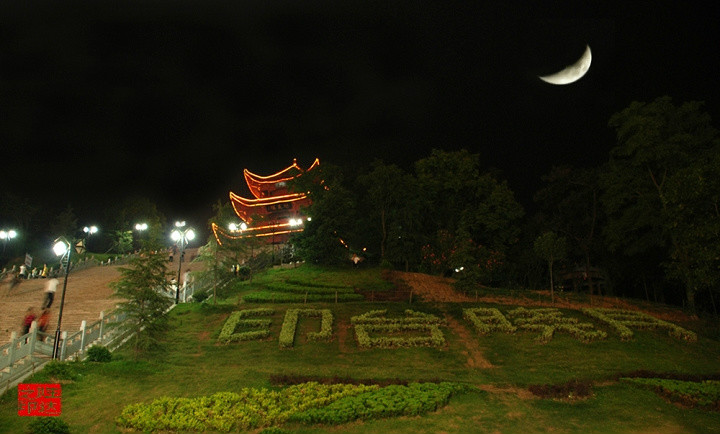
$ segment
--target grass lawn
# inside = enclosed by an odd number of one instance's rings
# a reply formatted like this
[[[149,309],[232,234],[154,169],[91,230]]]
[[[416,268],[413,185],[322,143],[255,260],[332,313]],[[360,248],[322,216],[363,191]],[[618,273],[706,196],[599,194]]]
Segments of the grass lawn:
[[[515,307],[476,303],[450,304],[348,302],[344,303],[273,304],[239,303],[242,295],[273,282],[304,282],[384,288],[379,269],[324,271],[314,266],[270,271],[255,278],[253,285],[239,284],[232,295],[216,304],[182,304],[171,312],[171,328],[161,347],[134,359],[128,348],[116,352],[111,363],[76,363],[77,379],[63,383],[62,416],[74,433],[123,433],[114,421],[126,405],[150,401],[161,396],[193,397],[250,387],[279,388],[270,382],[273,375],[293,375],[315,377],[350,377],[356,379],[390,379],[463,382],[472,386],[471,392],[452,397],[448,406],[423,416],[389,418],[329,426],[288,423],[282,427],[290,432],[309,433],[408,433],[508,433],[527,432],[600,433],[615,432],[720,433],[720,413],[681,407],[666,401],[649,390],[615,380],[619,374],[640,370],[706,375],[719,373],[720,343],[699,333],[697,342],[681,342],[662,331],[636,330],[633,340],[623,341],[609,328],[574,310],[561,310],[563,316],[576,318],[608,333],[608,338],[585,344],[560,331],[545,345],[537,341],[538,332],[519,330],[513,334],[495,332],[481,337],[462,316],[463,307],[494,307],[505,313]],[[387,309],[387,318],[403,318],[407,309],[433,314],[445,320],[441,327],[446,342],[445,346],[391,349],[362,349],[357,342],[350,318],[377,309]],[[273,307],[269,339],[220,344],[217,339],[226,319],[234,310]],[[308,342],[306,333],[320,329],[320,318],[300,318],[293,348],[279,349],[278,338],[287,308],[330,309],[335,317],[331,342]],[[593,382],[591,397],[564,400],[535,398],[527,389],[531,385],[564,383],[575,378]],[[17,417],[17,392],[15,388],[0,398],[0,433],[22,433],[30,418]],[[51,382],[42,372],[25,382]],[[406,336],[417,336],[416,330]],[[361,283],[352,283],[355,276]]]

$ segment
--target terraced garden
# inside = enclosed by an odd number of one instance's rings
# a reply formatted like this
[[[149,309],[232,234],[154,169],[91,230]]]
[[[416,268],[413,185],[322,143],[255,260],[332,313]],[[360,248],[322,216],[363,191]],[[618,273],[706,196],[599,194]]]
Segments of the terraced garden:
[[[701,322],[677,312],[672,321],[660,318],[666,307],[644,313],[628,304],[626,309],[567,308],[474,302],[455,303],[427,302],[401,303],[334,300],[334,289],[351,289],[366,300],[365,291],[393,291],[377,269],[326,270],[304,266],[297,269],[269,271],[250,284],[240,282],[227,298],[213,302],[181,305],[171,312],[171,328],[160,347],[135,360],[129,351],[118,351],[110,363],[75,363],[35,375],[31,382],[63,382],[63,418],[75,433],[196,432],[403,433],[413,431],[421,433],[513,432],[620,433],[660,432],[707,433],[720,432],[718,405],[720,344]],[[297,287],[331,291],[333,298],[325,302],[250,302],[253,293],[298,294],[284,289]],[[0,432],[22,432],[31,419],[17,416],[17,395],[11,391],[0,399]]]

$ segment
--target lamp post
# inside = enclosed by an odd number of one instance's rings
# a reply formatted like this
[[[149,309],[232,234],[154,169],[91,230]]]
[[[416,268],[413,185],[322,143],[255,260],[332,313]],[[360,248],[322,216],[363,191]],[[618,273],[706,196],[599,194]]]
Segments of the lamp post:
[[[56,330],[52,356],[53,359],[58,359],[58,352],[61,330],[61,324],[68,278],[70,265],[70,261],[72,249],[69,241],[63,237],[56,239],[53,250],[57,257],[61,257],[61,262],[64,266],[65,272],[63,288],[62,292],[57,326]]]
[[[174,223],[176,228],[171,234],[171,239],[176,242],[180,249],[180,258],[178,262],[178,271],[175,304],[179,303],[180,278],[181,276],[181,268],[184,257],[185,248],[189,242],[195,238],[195,231],[191,228],[183,230],[182,229],[185,225],[184,221]]]
[[[64,306],[64,302],[71,263],[70,261],[73,243],[80,254],[80,250],[84,250],[84,238],[72,243],[64,237],[60,237],[55,240],[53,247],[54,253],[60,258],[61,262],[64,266],[65,272],[63,287],[61,298],[54,344],[52,357],[57,360],[59,356],[59,346],[61,331],[61,324]],[[83,230],[88,236],[97,233],[99,229],[95,226],[83,228]]]
[[[140,223],[136,223],[134,227],[135,229],[138,233],[138,245],[142,248],[144,247],[144,243],[142,237],[142,233],[148,229],[148,224],[144,222]],[[133,246],[134,248],[134,244],[133,242]]]
[[[3,241],[3,253],[5,252],[7,241],[16,237],[18,233],[14,230],[0,230],[0,237]]]

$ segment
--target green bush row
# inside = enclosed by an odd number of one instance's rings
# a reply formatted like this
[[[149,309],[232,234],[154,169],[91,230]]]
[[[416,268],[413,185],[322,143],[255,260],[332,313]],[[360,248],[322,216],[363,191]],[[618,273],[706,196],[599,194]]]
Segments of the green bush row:
[[[565,332],[584,343],[589,343],[597,340],[606,338],[608,334],[599,330],[595,330],[593,325],[589,323],[581,323],[577,324],[523,324],[518,327],[524,330],[540,331],[540,335],[536,338],[539,343],[546,343],[550,341],[556,332]]]
[[[302,294],[308,293],[309,294],[331,294],[333,295],[337,292],[339,296],[340,294],[353,293],[353,288],[343,287],[333,287],[297,285],[280,282],[273,282],[265,285],[265,288],[270,291],[278,292]]]
[[[616,309],[598,308],[581,309],[583,313],[605,323],[615,330],[620,336],[622,341],[632,339],[634,334],[630,328],[658,330],[667,330],[669,335],[674,338],[691,342],[697,341],[697,335],[693,332],[682,328],[674,324],[656,318],[642,312]]]
[[[507,315],[512,318],[515,318],[514,323],[517,326],[529,324],[574,324],[579,322],[576,318],[563,317],[561,312],[558,309],[552,308],[527,309],[520,307],[507,312]]]
[[[445,345],[445,337],[437,324],[404,324],[392,323],[390,324],[356,324],[355,327],[356,336],[359,346],[363,348],[392,348],[425,346],[438,347]],[[406,337],[390,336],[370,337],[370,333],[386,333],[419,332],[429,332],[430,336],[410,336]]]
[[[414,311],[409,309],[404,312],[406,316],[398,318],[388,318],[383,315],[387,315],[387,310],[373,310],[357,316],[351,317],[351,323],[355,325],[360,324],[442,324],[444,321],[440,318],[434,315],[426,313]]]
[[[470,309],[463,309],[463,318],[471,322],[480,335],[484,335],[496,331],[511,333],[515,332],[517,328],[513,326],[499,310],[495,308],[472,308]]]
[[[225,432],[254,429],[281,424],[287,420],[292,414],[319,407],[326,406],[341,398],[359,394],[379,388],[372,385],[323,385],[316,383],[302,383],[278,391],[261,388],[244,388],[237,392],[222,392],[211,395],[194,398],[180,398],[164,397],[156,399],[149,403],[132,404],[124,408],[116,423],[121,427],[147,432],[164,431],[216,431]]]
[[[684,403],[705,407],[710,407],[720,411],[720,381],[714,380],[709,380],[700,382],[684,381],[670,379],[650,378],[623,378],[620,380],[630,383],[650,388],[655,391],[674,400],[680,401]]]
[[[284,282],[291,285],[293,285],[322,288],[347,289],[352,290],[354,286],[350,285],[326,284],[313,281],[305,281],[293,279],[288,279]]]
[[[278,292],[261,291],[243,296],[244,302],[261,303],[301,303],[305,301],[310,302],[334,302],[336,298],[335,294],[306,294],[282,293]],[[364,297],[360,294],[352,293],[339,293],[337,296],[337,302],[361,301]]]
[[[308,333],[308,339],[311,341],[330,340],[332,333],[332,329],[333,317],[332,312],[328,309],[287,309],[280,333],[279,342],[280,348],[288,348],[293,347],[296,333],[297,324],[299,317],[321,317],[321,330],[318,332],[312,332]]]
[[[268,316],[274,314],[274,310],[269,308],[259,308],[255,309],[247,309],[233,312],[228,318],[222,328],[217,341],[224,343],[240,341],[260,339],[269,336],[270,332],[269,327],[271,323],[271,319],[249,319],[250,317],[261,316]],[[238,332],[238,329],[244,330]]]
[[[468,390],[467,386],[454,383],[412,383],[406,386],[392,385],[349,397],[342,398],[329,405],[322,408],[316,408],[297,413],[291,416],[289,420],[311,424],[319,423],[328,424],[340,424],[358,420],[365,420],[388,417],[401,416],[415,416],[434,411],[447,404],[450,398],[455,394]]]

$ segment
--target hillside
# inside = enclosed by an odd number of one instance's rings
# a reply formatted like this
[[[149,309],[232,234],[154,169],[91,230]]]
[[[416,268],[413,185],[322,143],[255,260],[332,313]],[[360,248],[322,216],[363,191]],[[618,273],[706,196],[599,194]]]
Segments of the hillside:
[[[719,379],[720,342],[704,334],[696,320],[661,305],[642,311],[636,304],[616,299],[610,310],[596,309],[614,301],[594,299],[592,305],[570,300],[550,308],[541,293],[517,299],[505,295],[485,298],[461,295],[466,300],[455,300],[446,280],[418,274],[393,273],[392,280],[403,279],[402,285],[387,285],[378,269],[327,269],[305,266],[294,269],[272,270],[257,276],[253,283],[239,282],[227,297],[211,303],[181,305],[171,312],[170,329],[158,348],[136,359],[128,349],[118,352],[109,364],[76,364],[77,376],[63,383],[63,417],[76,433],[117,433],[138,432],[116,425],[117,418],[129,404],[149,405],[160,396],[198,398],[220,393],[267,394],[288,390],[294,384],[306,382],[379,384],[381,392],[365,392],[381,401],[364,400],[366,406],[384,402],[384,413],[376,408],[353,422],[305,423],[310,416],[282,406],[262,414],[289,415],[272,419],[251,417],[230,432],[260,432],[263,426],[279,426],[287,432],[316,433],[418,432],[423,433],[497,433],[534,432],[595,433],[617,432],[706,433],[720,432],[720,414],[692,402],[679,403],[670,395],[657,395],[652,389],[619,379],[641,375],[688,380]],[[426,411],[407,412],[415,397],[393,402],[383,388],[415,382],[460,384],[464,389]],[[289,303],[259,303],[243,301],[243,297],[259,292],[288,293],[282,291],[331,292],[349,287],[366,297],[366,301]],[[15,416],[17,401],[7,393],[0,401],[0,432],[21,432],[27,421]],[[368,301],[368,293],[403,292],[408,287],[417,294],[413,302]],[[189,416],[162,411],[173,424]],[[355,406],[346,420],[355,420],[359,410]],[[53,381],[41,374],[33,382]],[[630,336],[614,323],[628,326]],[[660,319],[662,313],[679,321]],[[349,397],[337,402],[356,402]],[[323,417],[337,417],[328,411]]]

